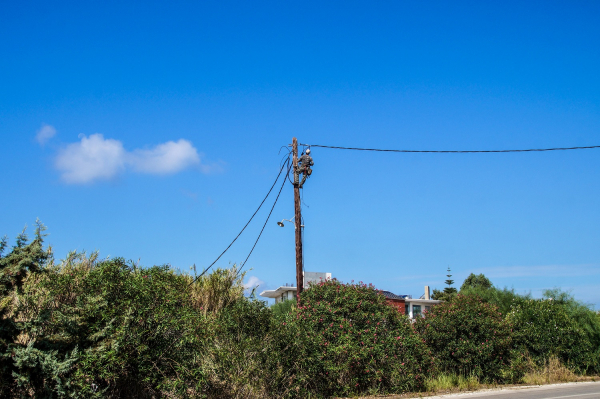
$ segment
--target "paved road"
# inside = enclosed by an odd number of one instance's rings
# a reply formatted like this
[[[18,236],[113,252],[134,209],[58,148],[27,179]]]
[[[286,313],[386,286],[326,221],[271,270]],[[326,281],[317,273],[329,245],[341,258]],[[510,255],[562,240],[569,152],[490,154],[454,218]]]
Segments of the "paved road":
[[[427,397],[427,399],[441,398],[450,399],[474,399],[478,398],[491,399],[600,399],[600,382],[583,382],[581,383],[575,383],[551,385],[537,387],[495,390],[475,392],[463,394],[455,394]]]

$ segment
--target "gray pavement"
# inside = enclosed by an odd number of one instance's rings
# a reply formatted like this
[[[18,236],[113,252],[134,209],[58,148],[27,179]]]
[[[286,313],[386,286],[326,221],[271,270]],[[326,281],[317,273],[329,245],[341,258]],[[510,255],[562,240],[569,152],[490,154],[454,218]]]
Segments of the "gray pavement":
[[[452,394],[426,397],[428,399],[444,398],[447,399],[474,399],[478,398],[493,399],[600,399],[600,382],[581,382],[579,383],[573,383],[526,387],[514,387],[501,389],[480,391],[468,393]]]

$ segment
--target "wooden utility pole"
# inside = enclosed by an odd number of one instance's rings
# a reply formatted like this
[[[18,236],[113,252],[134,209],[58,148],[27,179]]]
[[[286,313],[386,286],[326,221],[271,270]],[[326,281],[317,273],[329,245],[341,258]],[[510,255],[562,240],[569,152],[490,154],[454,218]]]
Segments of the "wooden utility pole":
[[[293,160],[294,189],[295,221],[295,238],[296,260],[297,297],[298,303],[303,289],[303,265],[302,242],[302,223],[301,210],[300,195],[299,191],[300,187],[298,165],[298,145],[297,140],[294,136],[292,144]]]

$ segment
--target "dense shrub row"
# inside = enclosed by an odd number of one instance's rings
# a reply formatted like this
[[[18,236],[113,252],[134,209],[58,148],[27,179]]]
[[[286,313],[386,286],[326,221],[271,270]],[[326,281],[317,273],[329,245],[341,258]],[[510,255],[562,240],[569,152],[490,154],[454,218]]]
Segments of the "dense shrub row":
[[[359,392],[402,392],[422,389],[427,371],[434,366],[431,352],[413,330],[408,319],[394,308],[386,304],[385,299],[374,287],[361,284],[342,284],[334,280],[321,282],[305,292],[296,311],[288,313],[281,323],[281,327],[293,324],[303,339],[297,363],[297,375],[307,382],[306,389],[328,395],[349,395]]]
[[[242,276],[236,269],[218,270],[192,284],[192,277],[161,266],[143,268],[119,258],[99,260],[96,255],[70,254],[64,261],[54,262],[51,252],[43,248],[43,228],[40,224],[31,243],[23,233],[9,251],[6,239],[0,245],[0,397],[8,397],[206,397],[233,398],[314,397],[419,391],[425,389],[427,377],[452,374],[487,382],[518,382],[531,364],[542,365],[550,359],[557,359],[577,373],[599,373],[600,325],[597,314],[560,291],[548,292],[553,300],[536,300],[492,287],[482,278],[470,278],[449,301],[433,308],[414,324],[387,304],[384,297],[371,285],[322,282],[305,291],[298,306],[293,301],[268,308],[263,302],[243,296]]]
[[[510,325],[506,322],[496,306],[484,302],[476,296],[463,296],[459,294],[454,300],[439,306],[435,306],[422,318],[417,319],[415,323],[415,330],[436,355],[436,365],[442,372],[453,372],[463,375],[473,375],[484,381],[497,381],[502,380],[502,372],[506,369],[510,359],[511,340]]]

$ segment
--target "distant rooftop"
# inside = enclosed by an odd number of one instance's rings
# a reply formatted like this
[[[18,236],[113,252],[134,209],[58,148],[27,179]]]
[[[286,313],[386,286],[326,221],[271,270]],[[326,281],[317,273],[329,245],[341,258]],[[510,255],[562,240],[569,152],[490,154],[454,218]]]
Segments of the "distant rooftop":
[[[380,291],[386,298],[391,299],[412,299],[412,296],[410,295],[398,295],[393,293],[389,291]]]

